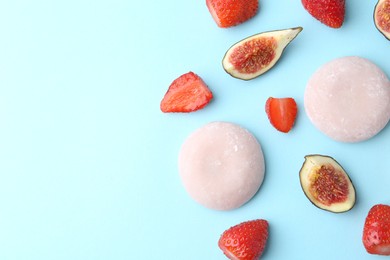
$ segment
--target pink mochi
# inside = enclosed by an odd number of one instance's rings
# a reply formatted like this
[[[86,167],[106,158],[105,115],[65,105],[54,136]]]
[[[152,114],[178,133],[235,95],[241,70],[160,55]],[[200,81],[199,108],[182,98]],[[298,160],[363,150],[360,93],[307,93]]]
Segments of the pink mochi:
[[[316,128],[329,137],[337,141],[350,143],[363,141],[373,137],[377,134],[386,126],[390,119],[390,81],[382,70],[369,60],[359,57],[351,56],[336,59],[325,64],[316,71],[308,81],[304,96],[304,104],[307,115]]]
[[[184,142],[179,153],[178,164],[179,172],[183,185],[190,196],[197,202],[207,208],[218,210],[229,210],[237,208],[249,201],[256,193],[263,182],[265,169],[264,160],[262,149],[258,141],[249,131],[238,125],[226,122],[211,122],[193,132]]]

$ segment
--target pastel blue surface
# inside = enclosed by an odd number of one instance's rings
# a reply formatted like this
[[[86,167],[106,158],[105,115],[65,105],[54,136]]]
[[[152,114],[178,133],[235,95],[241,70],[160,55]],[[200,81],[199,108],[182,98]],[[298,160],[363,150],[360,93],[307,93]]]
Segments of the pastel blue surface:
[[[309,76],[324,63],[342,56],[355,55],[368,58],[390,75],[390,43],[375,28],[372,17],[375,1],[347,0],[345,24],[339,29],[331,29],[312,18],[303,8],[300,1],[281,1],[260,0],[260,12],[251,20],[234,28],[224,29],[218,28],[208,12],[205,1],[172,1],[79,0],[61,1],[37,0],[17,0],[0,2],[0,260],[173,259],[226,259],[216,244],[220,235],[228,227],[250,219],[263,218],[270,222],[270,235],[264,259],[383,259],[366,253],[361,241],[364,219],[371,206],[377,203],[390,203],[390,126],[368,141],[355,144],[338,143],[323,135],[310,122],[303,108],[303,95]],[[193,201],[185,191],[178,176],[177,157],[181,145],[191,132],[209,122],[218,120],[233,122],[241,125],[253,133],[262,145],[266,162],[266,176],[263,185],[253,199],[239,209],[223,212],[206,209]],[[305,155],[314,153],[325,154],[334,157],[348,171],[357,191],[357,204],[347,213],[335,214],[318,209],[307,200],[300,187],[298,173]],[[222,69],[221,60],[226,50],[234,43],[248,36],[265,31],[289,28],[302,25],[303,31],[287,48],[278,64],[266,74],[251,81],[242,81],[231,77]],[[163,114],[158,106],[172,80],[189,71],[193,71],[202,77],[214,94],[214,100],[204,109],[191,114]],[[268,96],[296,98],[300,110],[295,126],[289,134],[278,133],[269,123],[263,108]]]

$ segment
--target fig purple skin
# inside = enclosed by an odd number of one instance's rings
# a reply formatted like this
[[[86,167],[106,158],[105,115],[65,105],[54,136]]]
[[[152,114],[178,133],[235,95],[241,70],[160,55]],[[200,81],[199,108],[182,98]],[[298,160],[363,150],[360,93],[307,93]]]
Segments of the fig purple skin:
[[[374,21],[375,25],[379,32],[381,32],[386,39],[390,40],[390,0],[378,0],[374,10]]]
[[[250,80],[263,74],[272,68],[278,61],[287,46],[304,28],[301,27],[292,28],[265,32],[253,35],[238,42],[230,47],[223,58],[222,63],[224,70],[233,77],[244,80]]]
[[[355,189],[351,180],[346,172],[336,160],[329,156],[314,154],[316,155],[309,155],[305,156],[305,160],[299,173],[301,186],[307,198],[317,207],[324,210],[336,213],[346,212],[352,209],[355,203],[356,199]]]

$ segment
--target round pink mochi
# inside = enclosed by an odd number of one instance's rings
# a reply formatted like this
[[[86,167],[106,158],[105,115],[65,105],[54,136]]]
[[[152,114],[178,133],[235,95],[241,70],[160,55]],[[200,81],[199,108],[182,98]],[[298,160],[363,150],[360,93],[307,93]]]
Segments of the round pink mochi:
[[[358,142],[366,140],[374,136],[378,133],[386,126],[390,119],[390,81],[382,70],[369,60],[359,57],[351,56],[336,59],[325,64],[316,71],[308,81],[304,96],[304,104],[307,115],[313,124],[322,132],[329,137],[337,141],[344,142]]]
[[[208,208],[218,210],[229,210],[237,208],[243,205],[253,197],[263,182],[265,169],[263,153],[260,145],[256,138],[247,130],[240,126],[232,123],[224,122],[211,122],[193,132],[185,141],[180,150],[178,161],[179,172],[183,185],[190,196],[198,203]]]

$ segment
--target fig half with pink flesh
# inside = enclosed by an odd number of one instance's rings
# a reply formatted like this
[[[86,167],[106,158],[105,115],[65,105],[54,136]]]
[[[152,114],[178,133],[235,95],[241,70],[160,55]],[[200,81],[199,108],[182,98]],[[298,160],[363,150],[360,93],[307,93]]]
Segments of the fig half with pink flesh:
[[[229,48],[222,61],[223,67],[227,73],[236,78],[244,80],[249,80],[257,77],[263,74],[272,68],[280,58],[287,45],[302,31],[303,27],[296,27],[287,29],[264,32],[251,36],[240,41]]]
[[[351,180],[346,172],[338,162],[331,157],[322,155],[307,155],[300,171],[300,181],[302,189],[309,200],[316,206],[321,209],[337,213],[349,211],[354,206],[356,197],[355,194],[355,189]]]
[[[374,10],[374,20],[376,28],[389,40],[390,40],[390,0],[378,0]]]

